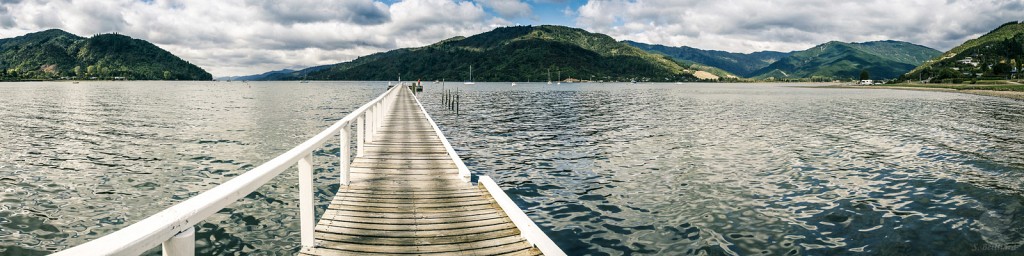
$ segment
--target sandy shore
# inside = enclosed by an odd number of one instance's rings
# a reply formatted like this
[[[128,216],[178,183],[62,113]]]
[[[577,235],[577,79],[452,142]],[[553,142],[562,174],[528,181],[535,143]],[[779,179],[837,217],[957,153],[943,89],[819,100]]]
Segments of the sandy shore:
[[[906,90],[929,91],[936,91],[958,93],[962,93],[989,96],[1008,98],[1013,99],[1024,100],[1024,92],[1020,91],[1005,91],[983,90],[960,90],[948,88],[909,87],[901,86],[873,86],[851,85],[830,85],[828,86],[821,86],[818,88],[842,88],[865,89],[887,89]]]

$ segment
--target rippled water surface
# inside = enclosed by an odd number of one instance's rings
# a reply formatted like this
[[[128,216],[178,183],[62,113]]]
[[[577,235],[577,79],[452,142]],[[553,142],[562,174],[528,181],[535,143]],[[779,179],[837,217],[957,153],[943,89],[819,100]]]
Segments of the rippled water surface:
[[[552,85],[505,84],[447,85],[445,90],[459,87],[463,96],[458,116],[439,104],[440,88],[430,86],[421,98],[464,159],[477,174],[492,175],[527,212],[571,255],[659,254],[664,255],[822,255],[845,254],[888,255],[1019,255],[1024,253],[1024,190],[1024,101],[940,92],[809,88],[805,86],[712,84],[656,85],[603,84]]]
[[[664,255],[807,255],[862,254],[870,255],[1019,254],[1024,252],[1024,101],[937,92],[813,88],[785,85],[685,84],[681,85],[583,84],[563,85],[482,83],[472,86],[447,84],[445,89],[460,88],[462,103],[458,115],[440,105],[440,85],[429,84],[421,99],[475,174],[492,176],[569,255],[659,254]],[[210,82],[2,83],[0,92],[0,255],[33,255],[56,251],[107,234],[232,178],[299,144],[383,91],[383,83],[329,82],[214,83]],[[201,254],[291,254],[298,249],[296,173],[292,170],[198,226],[198,246]],[[327,145],[315,158],[321,210],[335,190],[337,145]]]
[[[0,245],[0,255],[36,255],[67,248],[115,231],[228,180],[288,150],[317,133],[383,91],[384,83],[315,82],[306,84],[293,82],[240,83],[188,82],[103,82],[74,84],[62,83],[0,83]],[[289,254],[298,249],[297,176],[294,169],[286,172],[243,200],[231,205],[197,227],[197,246],[200,254],[215,255],[252,252],[258,250]],[[316,176],[322,209],[337,188],[336,165],[337,145],[328,145],[313,158],[319,163]]]

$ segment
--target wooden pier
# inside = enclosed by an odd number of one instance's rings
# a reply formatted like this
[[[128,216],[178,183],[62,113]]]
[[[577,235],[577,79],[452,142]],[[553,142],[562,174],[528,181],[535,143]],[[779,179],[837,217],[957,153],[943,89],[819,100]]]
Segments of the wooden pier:
[[[475,184],[470,181],[472,175],[409,88],[399,84],[349,114],[325,130],[277,157],[224,183],[113,233],[60,252],[55,255],[138,255],[160,245],[164,255],[195,255],[195,225],[252,192],[287,170],[298,170],[299,204],[298,210],[301,245],[299,255],[566,255],[504,192],[489,176],[478,176]],[[314,153],[322,147],[336,135],[340,146],[338,166],[340,188],[324,214],[317,220],[314,211],[313,162]],[[351,148],[356,148],[355,159],[351,158]]]
[[[365,144],[364,154],[355,158],[351,166],[351,185],[341,188],[316,226],[316,246],[300,253],[311,255],[379,254],[384,255],[408,254],[477,255],[541,255],[540,251],[527,242],[509,218],[483,188],[475,186],[459,177],[459,170],[415,99],[408,90],[402,90],[391,112],[386,115],[383,127],[373,136],[377,139]]]

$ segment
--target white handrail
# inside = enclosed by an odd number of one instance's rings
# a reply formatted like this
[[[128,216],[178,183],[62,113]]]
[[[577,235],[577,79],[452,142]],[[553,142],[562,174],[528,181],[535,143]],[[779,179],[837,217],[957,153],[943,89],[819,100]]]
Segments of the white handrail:
[[[321,147],[333,134],[340,134],[341,144],[340,165],[343,185],[347,185],[349,156],[347,148],[351,147],[347,132],[341,132],[350,130],[353,120],[367,118],[366,127],[359,127],[360,139],[372,140],[373,133],[383,122],[383,115],[391,106],[401,85],[398,85],[352,112],[323,131],[295,147],[261,165],[209,190],[177,204],[138,222],[115,232],[77,246],[58,252],[54,255],[78,256],[83,255],[137,255],[166,242],[183,231],[187,238],[194,226],[217,212],[254,191],[293,165],[298,165],[300,170],[300,219],[302,247],[309,247],[313,245],[312,158],[313,151]],[[191,255],[195,252],[187,249],[183,251],[164,251],[164,255]],[[190,248],[179,239],[175,239],[174,246],[166,246],[163,248]],[[360,140],[357,145],[364,144]]]

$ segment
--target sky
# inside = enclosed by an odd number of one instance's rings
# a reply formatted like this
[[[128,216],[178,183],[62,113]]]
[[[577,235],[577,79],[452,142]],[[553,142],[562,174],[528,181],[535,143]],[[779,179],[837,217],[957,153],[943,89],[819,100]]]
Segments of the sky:
[[[625,0],[348,0],[332,1],[310,0],[0,0],[0,38],[9,38],[56,27],[83,36],[114,32],[149,41],[205,69],[216,77],[254,74],[286,68],[292,69],[343,62],[374,53],[398,48],[422,46],[456,36],[469,36],[504,26],[553,24],[571,26],[609,35],[616,39],[658,44],[747,53],[766,50],[781,51],[803,50],[828,41],[859,42],[881,40],[902,40],[944,51],[987,32],[1006,22],[1024,19],[1024,0]]]

